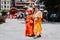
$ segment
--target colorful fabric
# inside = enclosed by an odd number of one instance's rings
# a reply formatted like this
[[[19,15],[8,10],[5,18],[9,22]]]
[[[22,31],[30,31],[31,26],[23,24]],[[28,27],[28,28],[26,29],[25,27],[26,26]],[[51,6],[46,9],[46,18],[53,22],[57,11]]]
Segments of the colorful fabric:
[[[33,15],[28,15],[26,19],[26,34],[25,32],[26,36],[30,36],[33,35],[34,23]]]
[[[34,24],[34,33],[35,35],[42,34],[42,24],[41,26],[42,22],[42,12],[39,13],[38,11],[38,15],[35,17]],[[36,14],[37,13],[34,13],[34,17]]]

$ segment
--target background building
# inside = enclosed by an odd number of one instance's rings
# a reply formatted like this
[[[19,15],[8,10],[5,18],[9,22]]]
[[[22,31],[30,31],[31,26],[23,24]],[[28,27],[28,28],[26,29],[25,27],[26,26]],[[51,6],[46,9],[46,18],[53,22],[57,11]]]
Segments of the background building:
[[[9,10],[11,6],[11,0],[1,0],[1,9],[5,9]]]
[[[31,0],[11,0],[12,3],[10,4],[12,4],[11,7],[14,7],[21,11],[22,10],[24,10],[30,5],[28,4],[35,3]]]

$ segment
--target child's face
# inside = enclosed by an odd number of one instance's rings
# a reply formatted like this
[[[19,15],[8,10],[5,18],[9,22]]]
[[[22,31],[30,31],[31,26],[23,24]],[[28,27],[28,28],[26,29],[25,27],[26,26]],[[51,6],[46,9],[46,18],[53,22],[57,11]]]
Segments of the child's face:
[[[28,10],[28,12],[27,10],[28,14],[32,14],[32,10]]]
[[[35,11],[38,11],[40,9],[36,8],[35,7]]]

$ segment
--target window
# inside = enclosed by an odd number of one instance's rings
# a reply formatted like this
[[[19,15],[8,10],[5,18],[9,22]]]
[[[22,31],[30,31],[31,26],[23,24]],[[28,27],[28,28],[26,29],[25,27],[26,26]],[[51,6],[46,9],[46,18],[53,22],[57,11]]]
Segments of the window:
[[[7,1],[7,4],[9,4],[9,1]]]
[[[15,0],[15,2],[24,2],[31,1],[33,0]]]
[[[14,0],[17,2],[23,2],[21,1],[26,2],[29,0]]]
[[[15,2],[19,2],[21,0],[15,0]]]
[[[22,2],[22,0],[19,1]]]
[[[3,3],[6,4],[6,2]]]
[[[29,0],[22,0],[23,2],[27,2]]]
[[[6,7],[9,8],[9,6]]]
[[[3,5],[1,5],[1,8],[3,8]]]
[[[3,1],[0,3],[3,4]]]
[[[0,0],[0,1],[4,1],[5,0]]]
[[[3,7],[6,8],[6,6]]]

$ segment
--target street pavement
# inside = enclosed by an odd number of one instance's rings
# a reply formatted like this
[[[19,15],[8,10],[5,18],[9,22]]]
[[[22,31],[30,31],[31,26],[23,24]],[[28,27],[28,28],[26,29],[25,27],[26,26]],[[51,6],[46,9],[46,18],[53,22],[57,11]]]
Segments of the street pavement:
[[[0,24],[0,40],[60,40],[60,23],[43,23],[42,26],[43,31],[42,32],[42,37],[41,38],[33,39],[33,37],[26,37],[25,34],[25,21],[22,19],[23,20],[19,19],[21,20],[13,19],[6,19],[6,23]]]

